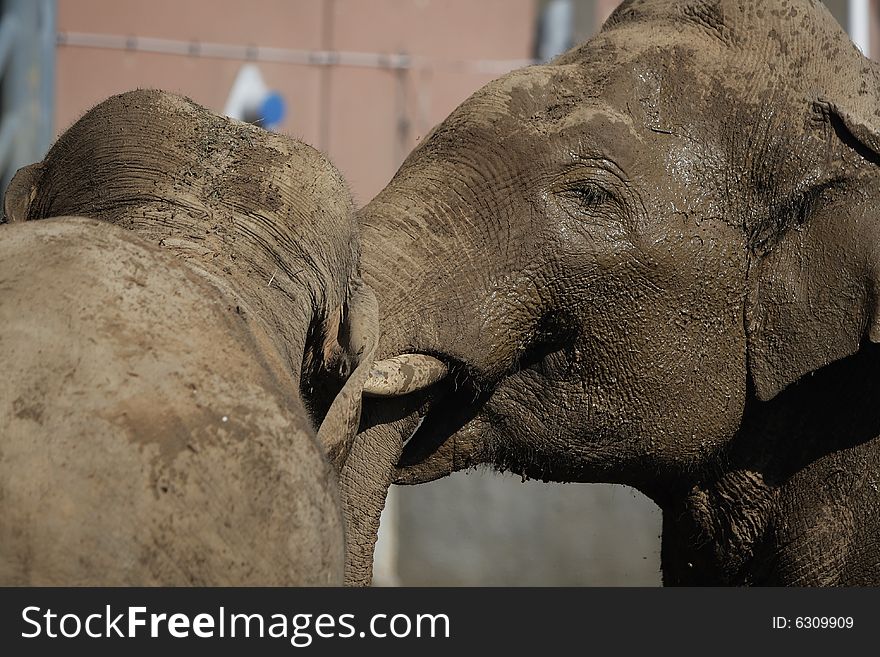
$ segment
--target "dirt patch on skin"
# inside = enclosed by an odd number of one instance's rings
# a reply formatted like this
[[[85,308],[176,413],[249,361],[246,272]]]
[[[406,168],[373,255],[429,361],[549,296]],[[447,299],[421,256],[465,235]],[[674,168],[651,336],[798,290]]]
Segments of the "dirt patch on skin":
[[[45,406],[38,398],[34,398],[29,395],[25,395],[15,399],[12,404],[12,410],[16,417],[23,419],[30,420],[38,424],[42,424],[43,414],[45,410]]]

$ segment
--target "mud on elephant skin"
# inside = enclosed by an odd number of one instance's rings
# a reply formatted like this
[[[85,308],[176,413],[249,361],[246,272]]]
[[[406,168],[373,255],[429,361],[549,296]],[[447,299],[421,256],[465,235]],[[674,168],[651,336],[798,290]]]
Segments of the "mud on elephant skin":
[[[0,581],[6,584],[251,585],[340,584],[343,577],[344,533],[334,464],[343,460],[358,423],[361,396],[377,333],[375,298],[357,277],[357,234],[350,195],[340,175],[319,152],[295,140],[222,118],[182,97],[158,91],[137,91],[110,98],[87,113],[61,136],[43,161],[19,171],[4,198],[8,225],[0,226],[0,326],[0,356],[6,373],[0,385]]]
[[[632,485],[653,498],[664,511],[662,566],[666,584],[880,584],[876,536],[880,528],[880,406],[873,402],[878,392],[880,229],[880,68],[860,54],[824,7],[814,1],[634,0],[622,3],[595,38],[549,63],[513,72],[487,85],[462,104],[413,151],[386,189],[360,212],[363,278],[377,293],[381,315],[380,358],[420,353],[438,358],[450,374],[427,391],[365,404],[364,429],[343,472],[343,497],[370,483],[381,492],[349,522],[361,531],[349,553],[350,583],[368,583],[377,518],[389,483],[415,484],[482,464],[549,481],[611,482]]]

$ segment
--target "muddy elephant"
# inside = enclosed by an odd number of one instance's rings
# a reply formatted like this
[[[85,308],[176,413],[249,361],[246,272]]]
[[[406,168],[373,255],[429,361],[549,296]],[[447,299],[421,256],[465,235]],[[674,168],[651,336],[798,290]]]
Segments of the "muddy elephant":
[[[416,484],[483,464],[545,481],[622,483],[648,494],[663,510],[662,567],[664,584],[877,585],[880,581],[880,404],[880,323],[878,303],[880,259],[880,68],[860,54],[821,3],[805,0],[633,0],[622,3],[595,38],[550,62],[509,73],[479,90],[422,140],[385,189],[360,212],[363,276],[378,296],[381,328],[378,357],[425,354],[449,374],[424,391],[365,401],[364,425],[341,479],[351,525],[348,582],[367,583],[378,515],[389,483]],[[363,505],[363,488],[377,492]]]
[[[4,197],[7,225],[0,226],[0,514],[0,583],[9,584],[172,585],[301,585],[343,583],[344,528],[334,464],[356,432],[361,395],[376,335],[376,301],[357,275],[358,242],[350,194],[336,169],[317,151],[297,141],[218,116],[184,98],[163,92],[142,90],[114,96],[88,112],[61,136],[43,161],[19,171]]]

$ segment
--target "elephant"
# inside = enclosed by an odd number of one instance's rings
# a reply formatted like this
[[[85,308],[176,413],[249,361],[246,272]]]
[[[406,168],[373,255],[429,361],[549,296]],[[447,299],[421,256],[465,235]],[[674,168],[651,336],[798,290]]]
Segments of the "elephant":
[[[385,188],[359,212],[362,277],[378,298],[380,334],[376,355],[385,368],[419,355],[424,361],[396,375],[402,382],[422,375],[433,383],[419,390],[396,384],[365,399],[360,432],[342,469],[341,488],[348,527],[347,584],[368,585],[379,514],[390,484],[413,485],[481,465],[551,482],[597,482],[633,485],[663,510],[661,566],[664,585],[880,585],[880,404],[880,305],[880,68],[857,50],[826,9],[813,0],[626,0],[594,38],[549,62],[513,71],[479,89],[420,141]]]
[[[43,160],[18,171],[3,199],[7,225],[0,226],[0,360],[4,365],[0,402],[0,579],[4,585],[334,585],[343,583],[345,537],[335,462],[344,457],[357,428],[361,397],[376,340],[377,302],[357,274],[358,240],[352,197],[341,175],[320,152],[296,140],[219,116],[181,96],[154,90],[138,90],[112,97],[89,111],[60,137]]]

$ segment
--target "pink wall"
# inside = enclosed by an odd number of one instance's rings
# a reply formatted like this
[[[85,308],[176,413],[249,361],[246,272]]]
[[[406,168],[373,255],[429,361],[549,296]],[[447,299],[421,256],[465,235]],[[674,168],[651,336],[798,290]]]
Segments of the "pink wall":
[[[596,0],[595,17],[596,15],[596,25],[601,26],[619,4],[621,0]]]
[[[334,50],[408,54],[432,59],[425,68],[403,72],[364,68],[314,66],[259,62],[260,69],[269,86],[283,93],[289,111],[280,129],[323,149],[347,177],[359,202],[366,202],[390,179],[403,157],[424,133],[471,93],[499,73],[463,70],[451,60],[517,60],[531,57],[535,14],[534,0],[233,0],[59,0],[58,29],[62,32],[83,32],[311,50]],[[57,73],[56,131],[60,133],[88,108],[112,94],[139,87],[156,87],[182,93],[217,111],[222,110],[241,61],[61,45],[58,50]],[[402,117],[410,129],[403,135],[399,128]]]

